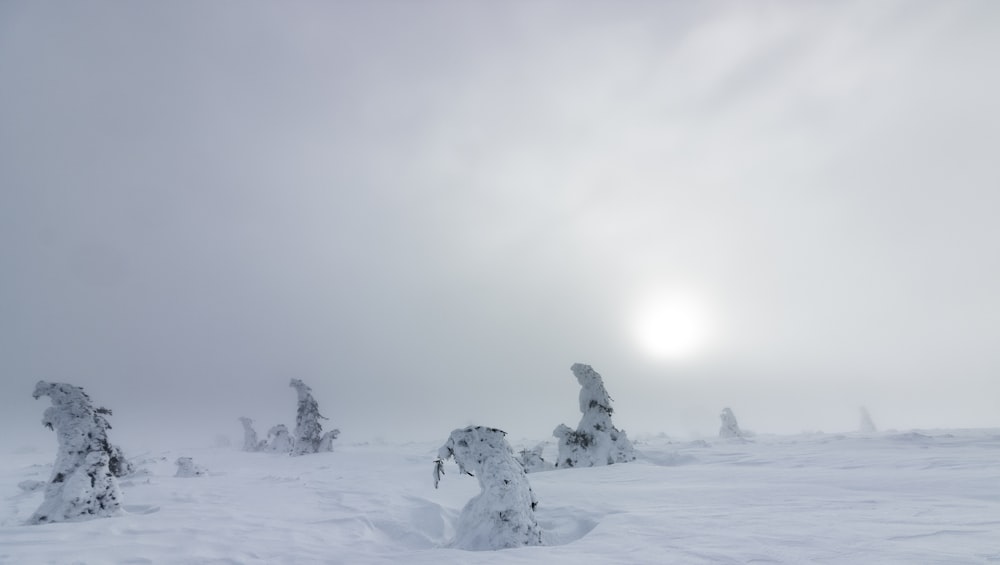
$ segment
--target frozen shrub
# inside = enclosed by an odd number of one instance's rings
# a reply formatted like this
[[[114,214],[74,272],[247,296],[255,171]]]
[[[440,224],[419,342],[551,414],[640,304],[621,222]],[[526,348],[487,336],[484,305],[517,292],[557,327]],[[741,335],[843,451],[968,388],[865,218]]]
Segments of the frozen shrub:
[[[471,550],[489,550],[541,544],[541,531],[535,519],[534,510],[537,502],[523,468],[515,458],[502,430],[480,426],[472,426],[453,431],[447,441],[439,450],[434,472],[436,488],[443,472],[443,461],[453,457],[461,472],[478,478],[481,493],[469,501],[462,510],[457,526],[454,546]]]
[[[542,456],[544,448],[544,442],[529,450],[525,448],[519,452],[519,460],[526,473],[545,471],[548,467]]]
[[[115,477],[121,478],[135,473],[134,465],[126,459],[122,450],[118,445],[109,444],[109,469]]]
[[[734,414],[730,408],[726,407],[720,414],[721,424],[719,435],[720,438],[743,438],[744,436],[743,432],[741,431]]]
[[[339,429],[333,429],[324,433],[320,440],[317,452],[326,452],[333,451],[333,442],[338,436],[340,432]]]
[[[868,411],[865,407],[860,407],[860,424],[859,431],[863,433],[875,433],[877,429]]]
[[[292,450],[292,440],[289,434],[286,426],[282,424],[278,424],[268,431],[268,436],[264,448],[265,451],[279,453],[290,453]]]
[[[333,430],[323,435],[320,420],[326,418],[320,414],[317,402],[311,394],[311,389],[299,379],[291,379],[290,386],[296,389],[298,396],[298,406],[295,431],[295,436],[293,442],[292,455],[299,455],[313,453],[320,451],[332,451],[332,441],[339,434],[339,430]]]
[[[57,433],[59,449],[51,478],[45,489],[45,500],[28,522],[34,524],[79,520],[117,515],[121,513],[121,494],[115,476],[110,467],[112,448],[107,439],[108,423],[104,416],[111,411],[92,406],[89,396],[79,387],[63,383],[50,383],[39,380],[33,394],[35,399],[48,395],[53,405],[44,412],[42,423]]]
[[[552,434],[559,439],[557,467],[599,466],[631,461],[636,458],[635,451],[625,432],[614,427],[611,420],[612,413],[611,400],[604,386],[601,376],[588,365],[576,363],[570,368],[582,387],[580,394],[580,409],[583,415],[576,431],[561,423]]]
[[[189,457],[179,457],[175,462],[178,468],[175,477],[180,477],[185,478],[202,476],[208,473],[207,469],[198,465],[193,462],[193,458]]]
[[[256,432],[253,426],[253,420],[246,417],[241,417],[239,418],[244,430],[244,440],[242,450],[250,452],[260,451],[264,449],[266,445],[266,441],[259,440]]]

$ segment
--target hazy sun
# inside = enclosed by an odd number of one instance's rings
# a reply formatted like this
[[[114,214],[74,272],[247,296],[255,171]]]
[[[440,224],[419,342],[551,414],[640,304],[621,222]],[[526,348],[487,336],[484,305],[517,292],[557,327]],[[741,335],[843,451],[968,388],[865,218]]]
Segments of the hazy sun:
[[[655,358],[677,360],[692,357],[703,351],[710,341],[712,330],[711,316],[705,303],[695,294],[684,292],[667,292],[649,296],[639,303],[633,317],[633,330],[639,346],[647,354]]]

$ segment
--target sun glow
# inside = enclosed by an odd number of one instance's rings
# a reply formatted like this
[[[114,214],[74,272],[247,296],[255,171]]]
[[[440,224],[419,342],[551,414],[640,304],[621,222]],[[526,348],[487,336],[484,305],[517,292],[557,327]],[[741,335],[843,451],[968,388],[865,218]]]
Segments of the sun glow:
[[[705,302],[692,293],[668,292],[649,296],[640,302],[633,315],[632,328],[639,347],[648,355],[657,359],[678,360],[691,358],[703,352],[710,343],[713,331],[711,316]]]

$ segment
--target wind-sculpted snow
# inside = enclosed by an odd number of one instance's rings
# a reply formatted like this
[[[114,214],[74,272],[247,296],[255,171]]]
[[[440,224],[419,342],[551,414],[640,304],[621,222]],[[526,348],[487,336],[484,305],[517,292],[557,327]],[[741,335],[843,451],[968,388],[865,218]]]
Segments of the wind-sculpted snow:
[[[625,432],[614,427],[611,420],[612,412],[611,399],[604,386],[601,376],[588,365],[576,363],[570,368],[582,387],[579,398],[580,410],[583,415],[576,431],[561,423],[552,433],[559,441],[559,453],[555,466],[560,467],[586,467],[608,465],[636,460],[635,451]]]
[[[120,513],[121,493],[111,466],[111,456],[122,457],[116,461],[119,470],[123,460],[120,450],[112,448],[107,439],[107,431],[110,426],[105,417],[110,411],[93,407],[89,397],[82,388],[67,384],[38,381],[33,394],[35,399],[48,395],[52,404],[44,413],[43,424],[57,433],[58,451],[51,478],[45,489],[45,499],[28,521],[33,524],[79,520],[116,515]]]
[[[44,449],[0,451],[0,564],[84,563],[93,564],[325,563],[439,565],[469,564],[574,565],[585,563],[656,563],[712,565],[720,563],[820,563],[842,565],[865,563],[997,563],[999,559],[1000,500],[997,496],[997,463],[1000,459],[1000,429],[757,436],[754,442],[676,441],[652,435],[635,438],[643,456],[635,463],[530,474],[531,487],[541,502],[534,511],[545,545],[472,553],[452,548],[462,507],[481,490],[475,479],[453,475],[451,463],[440,489],[434,489],[427,464],[437,453],[439,442],[343,443],[337,451],[302,457],[214,448],[145,451],[134,460],[150,473],[137,480],[121,482],[127,502],[123,516],[112,519],[34,526],[23,525],[44,498],[43,491],[22,490],[17,483],[46,480],[54,467]],[[187,455],[213,472],[196,479],[174,478],[177,457]]]
[[[478,478],[481,491],[479,495],[471,499],[463,509],[456,530],[455,547],[471,550],[489,550],[542,544],[541,533],[534,514],[537,501],[521,464],[515,458],[502,430],[478,426],[471,426],[453,431],[445,444],[439,449],[437,465],[435,469],[435,488],[439,481],[443,461],[454,458],[461,472]]]

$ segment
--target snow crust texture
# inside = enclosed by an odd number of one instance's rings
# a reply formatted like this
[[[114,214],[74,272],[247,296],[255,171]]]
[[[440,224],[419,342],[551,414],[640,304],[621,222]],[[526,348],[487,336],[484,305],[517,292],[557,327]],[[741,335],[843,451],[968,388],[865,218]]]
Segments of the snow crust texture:
[[[461,472],[478,478],[481,491],[479,495],[471,499],[462,510],[456,529],[455,547],[470,550],[490,550],[542,544],[542,533],[534,514],[537,500],[522,466],[515,458],[502,430],[480,426],[472,426],[453,431],[447,441],[438,451],[439,460],[444,461],[453,457]]]
[[[28,521],[33,524],[81,520],[118,515],[121,509],[121,493],[111,466],[112,453],[122,461],[120,450],[113,450],[107,439],[107,431],[110,427],[105,417],[110,411],[93,407],[89,397],[82,388],[67,384],[38,381],[33,394],[35,399],[48,395],[53,405],[44,412],[43,424],[56,432],[58,440],[58,451],[51,478],[45,489],[45,500]]]
[[[552,433],[559,440],[556,467],[592,467],[632,461],[636,459],[635,451],[625,432],[614,427],[611,418],[613,411],[611,405],[612,401],[604,385],[602,377],[591,366],[579,363],[572,365],[571,370],[582,387],[579,398],[580,410],[583,415],[576,431],[561,423]]]

